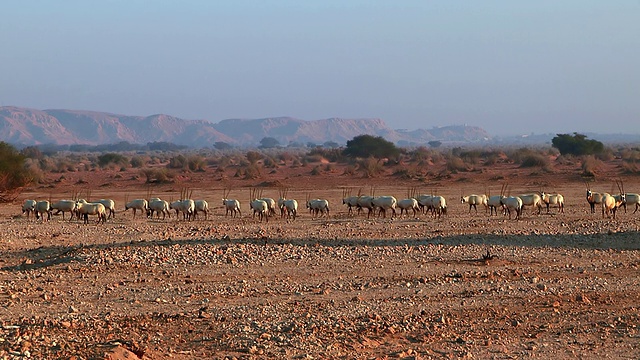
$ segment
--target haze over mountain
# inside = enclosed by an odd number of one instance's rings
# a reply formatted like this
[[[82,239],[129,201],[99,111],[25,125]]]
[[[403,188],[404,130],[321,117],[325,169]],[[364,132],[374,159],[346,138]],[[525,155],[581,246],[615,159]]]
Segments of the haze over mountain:
[[[342,144],[356,136],[364,134],[379,136],[400,145],[423,145],[430,141],[483,142],[492,137],[480,127],[461,125],[445,126],[428,130],[422,129],[409,131],[391,129],[382,119],[352,119],[332,118],[309,121],[288,117],[277,117],[257,119],[227,119],[216,123],[205,120],[187,120],[163,114],[147,116],[130,116],[101,112],[74,110],[40,110],[18,107],[6,106],[0,108],[0,140],[14,144],[25,145],[52,144],[60,145],[81,144],[93,145],[117,143],[123,141],[142,144],[149,142],[168,142],[191,147],[211,147],[216,141],[238,146],[256,146],[264,137],[274,137],[283,147],[293,142],[304,144],[310,143],[321,144],[327,142]]]

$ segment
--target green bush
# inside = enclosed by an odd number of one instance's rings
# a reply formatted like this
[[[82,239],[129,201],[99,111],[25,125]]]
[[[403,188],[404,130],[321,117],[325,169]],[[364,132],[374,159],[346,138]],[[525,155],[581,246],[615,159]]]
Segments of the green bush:
[[[552,146],[558,149],[561,154],[584,155],[595,155],[603,152],[604,148],[603,143],[596,140],[589,139],[584,135],[574,132],[573,136],[568,134],[557,134],[557,136],[552,139]]]
[[[143,167],[146,164],[147,160],[141,156],[133,156],[130,161],[130,165],[134,168],[139,168]]]
[[[104,168],[112,165],[116,165],[120,166],[128,164],[129,160],[124,156],[120,154],[116,153],[106,153],[97,157],[99,167]]]
[[[393,143],[386,140],[380,136],[376,137],[369,135],[360,135],[355,137],[351,140],[347,141],[346,147],[343,152],[343,156],[365,158],[371,157],[379,159],[384,158],[397,158],[400,154],[400,149],[396,147]]]

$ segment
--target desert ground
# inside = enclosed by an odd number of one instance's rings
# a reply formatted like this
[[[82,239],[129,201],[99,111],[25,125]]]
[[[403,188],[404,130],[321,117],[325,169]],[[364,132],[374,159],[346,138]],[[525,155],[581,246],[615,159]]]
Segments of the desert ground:
[[[258,179],[235,179],[233,171],[180,174],[173,183],[148,185],[134,171],[106,170],[48,174],[45,180],[24,190],[13,204],[0,204],[0,359],[204,359],[392,359],[640,358],[640,211],[619,209],[615,220],[591,213],[585,198],[585,185],[578,168],[555,166],[552,172],[502,165],[418,180],[393,176],[390,171],[372,178],[345,174],[338,165],[319,175],[310,175],[310,167],[281,168]],[[405,198],[409,189],[446,196],[449,212],[440,219],[427,214],[368,219],[365,215],[349,215],[341,200],[344,190]],[[520,221],[473,210],[460,202],[461,194],[489,192],[495,196],[505,182],[512,194],[537,191],[560,192],[567,198],[565,212],[527,209]],[[57,215],[46,223],[20,214],[23,199],[65,199],[81,189],[93,199],[114,198],[118,213],[104,224],[84,223]],[[184,187],[193,192],[192,198],[207,199],[212,209],[207,220],[151,219],[124,210],[124,200],[152,196],[176,200]],[[261,189],[264,195],[277,198],[282,187],[289,187],[288,196],[301,202],[300,216],[293,222],[273,217],[266,223],[252,218],[247,204],[251,188]],[[315,219],[303,208],[306,197],[329,199],[330,216]],[[224,188],[242,202],[242,217],[226,217],[221,202]],[[600,175],[590,184],[594,191],[611,192],[618,175]],[[640,177],[623,175],[625,192],[640,192]],[[619,174],[615,161],[602,174]]]

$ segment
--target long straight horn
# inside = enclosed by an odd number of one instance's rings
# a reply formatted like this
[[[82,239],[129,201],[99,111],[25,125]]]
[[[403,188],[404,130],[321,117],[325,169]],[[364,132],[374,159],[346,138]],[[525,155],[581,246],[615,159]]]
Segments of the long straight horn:
[[[623,188],[623,184],[621,178],[618,182],[618,180],[616,180],[616,183],[620,192],[620,194],[624,194]]]

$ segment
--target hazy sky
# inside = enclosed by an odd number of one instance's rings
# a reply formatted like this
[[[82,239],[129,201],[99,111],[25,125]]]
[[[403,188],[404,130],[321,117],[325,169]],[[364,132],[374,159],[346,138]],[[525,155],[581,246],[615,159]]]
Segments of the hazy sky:
[[[640,0],[631,1],[379,1],[369,0],[267,1],[150,1],[67,1],[3,1],[0,28],[0,104],[45,109],[84,109],[131,115],[167,114],[187,119],[207,119],[215,122],[229,118],[253,118],[288,116],[309,120],[333,117],[354,118],[374,117],[383,119],[394,129],[412,129],[457,124],[478,125],[493,134],[589,132],[610,133],[630,132],[640,134]]]

